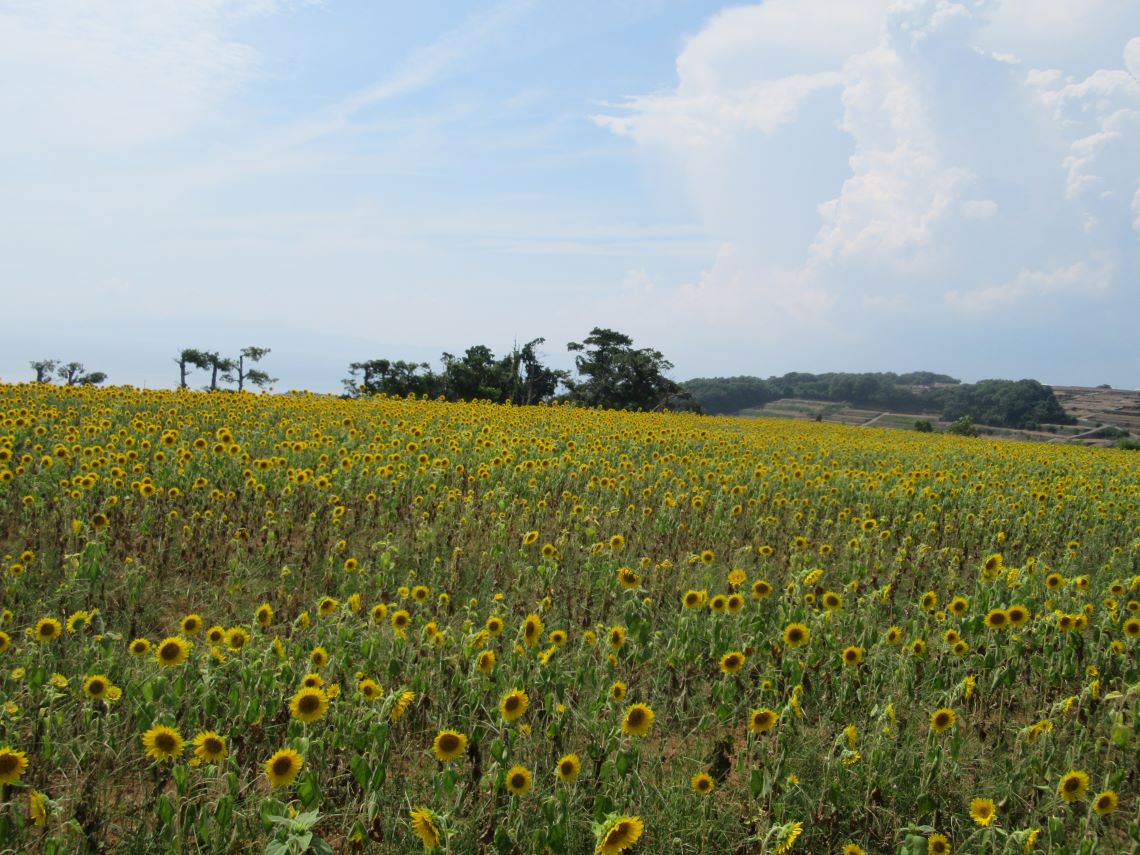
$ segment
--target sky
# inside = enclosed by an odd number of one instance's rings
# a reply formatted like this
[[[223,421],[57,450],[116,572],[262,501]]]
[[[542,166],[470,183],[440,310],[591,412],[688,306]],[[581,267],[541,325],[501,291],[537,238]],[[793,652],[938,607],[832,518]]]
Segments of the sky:
[[[0,379],[25,382],[33,359],[78,360],[117,383],[170,388],[179,379],[172,357],[185,346],[233,354],[250,344],[273,349],[263,364],[281,388],[337,392],[351,362],[377,358],[429,361],[483,343],[498,352],[540,336],[548,364],[572,367],[565,345],[607,326],[665,354],[676,378],[805,372],[934,370],[967,380],[1031,377],[1050,384],[1140,386],[1140,2],[1125,0],[780,0],[734,5],[696,0],[616,0],[392,3],[332,0],[0,0]]]

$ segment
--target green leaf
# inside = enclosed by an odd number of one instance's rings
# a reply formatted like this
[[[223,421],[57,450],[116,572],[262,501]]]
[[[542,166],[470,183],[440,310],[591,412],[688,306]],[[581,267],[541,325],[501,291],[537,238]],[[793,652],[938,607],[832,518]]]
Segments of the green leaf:
[[[173,805],[167,795],[163,794],[160,798],[158,803],[156,812],[159,819],[163,826],[169,826],[175,814]]]

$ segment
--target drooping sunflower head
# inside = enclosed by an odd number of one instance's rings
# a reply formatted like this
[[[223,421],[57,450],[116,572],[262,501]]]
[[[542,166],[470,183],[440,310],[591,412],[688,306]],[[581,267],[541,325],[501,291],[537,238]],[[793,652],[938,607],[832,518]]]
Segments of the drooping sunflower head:
[[[623,626],[616,625],[610,628],[609,639],[611,647],[616,650],[620,649],[624,645],[626,638],[626,632]]]
[[[532,613],[525,619],[522,630],[525,643],[529,646],[535,646],[538,642],[541,636],[543,625],[540,617],[536,614]]]
[[[411,826],[414,833],[419,837],[428,853],[437,849],[441,841],[441,835],[434,814],[429,809],[421,807],[410,811]]]
[[[621,816],[611,818],[608,823],[599,830],[598,841],[595,851],[596,855],[616,855],[632,847],[642,836],[644,829],[644,824],[638,816]]]

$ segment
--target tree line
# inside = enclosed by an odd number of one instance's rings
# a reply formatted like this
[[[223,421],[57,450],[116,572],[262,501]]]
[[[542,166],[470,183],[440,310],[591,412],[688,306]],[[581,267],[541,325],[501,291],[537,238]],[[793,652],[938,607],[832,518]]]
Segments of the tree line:
[[[558,400],[594,407],[631,410],[695,409],[691,396],[665,374],[674,367],[658,349],[633,347],[633,338],[613,330],[595,327],[583,341],[567,343],[567,350],[575,354],[576,377],[569,372],[544,366],[537,349],[546,339],[536,338],[499,357],[486,345],[469,346],[461,356],[443,352],[438,372],[427,363],[375,359],[351,363],[343,385],[348,398],[380,394],[399,396],[415,395],[450,400],[478,400],[525,405]]]
[[[936,412],[951,422],[967,416],[980,423],[1010,428],[1037,429],[1043,424],[1073,424],[1076,420],[1063,409],[1050,387],[1033,380],[984,380],[974,384],[964,384],[951,376],[925,371],[900,374],[888,372],[810,374],[797,372],[762,379],[758,377],[698,378],[681,384],[706,412],[725,414],[736,413],[784,398],[803,398],[917,414]]]

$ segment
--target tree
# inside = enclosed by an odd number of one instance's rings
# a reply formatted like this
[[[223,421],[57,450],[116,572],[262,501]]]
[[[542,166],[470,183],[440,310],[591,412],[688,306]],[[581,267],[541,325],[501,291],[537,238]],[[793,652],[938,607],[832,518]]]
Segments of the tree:
[[[81,362],[70,362],[59,367],[56,373],[59,378],[64,381],[67,386],[84,385],[97,385],[105,381],[107,376],[104,372],[86,372],[85,368]]]
[[[439,377],[432,372],[428,364],[378,359],[352,363],[349,367],[349,377],[342,381],[349,396],[358,397],[383,393],[392,396],[422,395],[427,394],[433,397],[438,394],[442,385]]]
[[[31,367],[36,373],[35,383],[51,383],[53,373],[59,364],[59,360],[47,359],[36,361],[32,361],[29,363]]]
[[[187,379],[191,367],[203,370],[207,368],[208,364],[207,354],[200,350],[190,348],[181,350],[174,360],[179,367],[180,375],[179,388],[184,389],[188,388]]]
[[[575,359],[576,369],[583,379],[566,381],[570,400],[593,407],[598,406],[616,409],[654,410],[691,405],[692,399],[680,386],[664,375],[674,366],[659,351],[649,348],[633,349],[633,339],[619,332],[595,327],[583,342],[568,342],[567,350],[580,354]]]
[[[536,347],[546,342],[544,338],[539,337],[525,344],[521,349],[516,345],[507,359],[511,364],[511,375],[515,382],[510,398],[513,403],[521,405],[528,405],[553,398],[559,386],[567,381],[568,372],[549,368],[542,364],[537,355]]]
[[[219,352],[207,352],[203,354],[207,365],[203,366],[210,370],[211,374],[210,384],[208,390],[212,392],[217,391],[219,376],[224,380],[230,379],[230,374],[236,366],[234,360],[220,356]]]
[[[963,436],[974,437],[978,436],[978,430],[975,426],[973,419],[968,415],[963,415],[957,419],[947,428],[947,432],[953,434]]]
[[[256,368],[246,369],[246,361],[256,363],[270,353],[271,348],[251,347],[242,348],[233,370],[237,373],[229,373],[223,378],[228,382],[236,382],[238,391],[243,391],[246,383],[250,383],[261,388],[276,382],[277,378],[270,377],[266,372]]]

